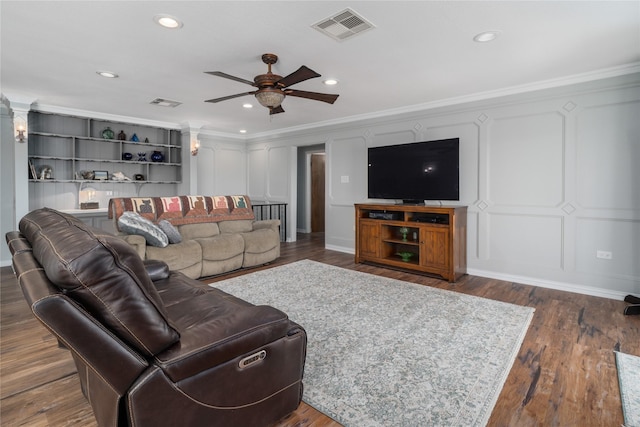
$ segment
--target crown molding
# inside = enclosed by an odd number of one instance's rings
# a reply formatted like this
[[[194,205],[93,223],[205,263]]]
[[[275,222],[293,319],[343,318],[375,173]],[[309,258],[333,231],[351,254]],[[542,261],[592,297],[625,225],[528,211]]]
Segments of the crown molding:
[[[382,118],[416,112],[480,101],[550,89],[633,74],[640,73],[640,62],[558,78],[545,80],[527,84],[502,88],[497,90],[487,91],[456,97],[439,100],[392,109],[352,116],[331,120],[254,134],[246,139],[250,141],[263,138],[271,138],[291,133],[311,130],[316,128],[340,125],[360,121]]]
[[[86,118],[98,119],[108,121],[139,125],[177,130],[181,130],[181,125],[177,123],[154,120],[146,119],[114,114],[69,108],[36,103],[32,104],[32,109],[42,112],[68,115]]]

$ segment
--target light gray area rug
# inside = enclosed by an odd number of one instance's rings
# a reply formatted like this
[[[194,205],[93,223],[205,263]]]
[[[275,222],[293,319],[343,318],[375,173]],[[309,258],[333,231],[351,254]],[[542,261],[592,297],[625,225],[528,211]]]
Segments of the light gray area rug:
[[[304,381],[304,401],[344,425],[356,427],[383,426],[480,426],[486,424],[521,345],[533,314],[533,309],[340,268],[308,260],[305,260],[210,284],[249,302],[275,306],[305,328],[309,336]]]
[[[625,424],[626,427],[640,427],[640,357],[634,356],[619,352],[615,352],[621,398]]]

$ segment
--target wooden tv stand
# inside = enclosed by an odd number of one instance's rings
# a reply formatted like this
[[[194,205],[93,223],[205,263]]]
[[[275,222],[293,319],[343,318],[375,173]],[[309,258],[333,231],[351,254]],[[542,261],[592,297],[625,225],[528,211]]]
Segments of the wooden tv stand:
[[[417,271],[441,276],[450,282],[454,282],[466,273],[466,257],[467,207],[441,206],[374,204],[355,204],[356,226],[356,242],[355,263],[368,262]],[[399,253],[411,253],[409,260],[403,260]],[[407,229],[407,237],[404,241],[402,235],[403,228]]]

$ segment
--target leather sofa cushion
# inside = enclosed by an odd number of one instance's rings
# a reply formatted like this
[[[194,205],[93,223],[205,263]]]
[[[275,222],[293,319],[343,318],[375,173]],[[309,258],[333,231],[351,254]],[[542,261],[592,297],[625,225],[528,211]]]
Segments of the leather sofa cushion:
[[[75,217],[47,208],[43,208],[27,213],[20,222],[20,232],[31,242],[34,256],[43,267],[49,280],[63,290],[65,294],[79,303],[99,321],[106,325],[113,333],[143,354],[151,357],[179,340],[179,332],[169,323],[167,312],[158,293],[146,272],[143,262],[133,247],[119,238],[88,226]]]
[[[172,273],[168,279],[155,282],[166,306],[170,317],[181,333],[180,343],[157,355],[155,359],[157,363],[174,383],[204,372],[240,355],[244,354],[266,345],[286,335],[291,330],[292,324],[285,313],[270,306],[256,306],[215,288],[195,287],[189,279],[179,273]]]

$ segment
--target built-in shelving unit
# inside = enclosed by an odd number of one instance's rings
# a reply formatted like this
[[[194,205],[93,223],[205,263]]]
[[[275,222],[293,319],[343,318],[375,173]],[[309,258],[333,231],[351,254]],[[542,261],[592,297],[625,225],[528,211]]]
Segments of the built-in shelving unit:
[[[140,185],[147,183],[160,184],[175,184],[182,181],[181,138],[178,130],[89,118],[31,111],[29,115],[28,155],[29,161],[29,181],[35,183],[82,183],[87,181],[80,175],[81,171],[99,171],[107,173],[107,181],[111,183],[135,184]],[[116,181],[112,179],[115,172],[120,172],[131,180]],[[152,161],[154,151],[160,152],[164,158],[160,161]],[[103,132],[108,128],[112,130],[114,138],[105,138]],[[121,131],[127,136],[124,140],[117,139]],[[138,142],[130,140],[134,134],[139,138]],[[50,167],[50,174],[43,175],[43,171]],[[92,180],[91,184],[100,184],[101,180]],[[127,160],[125,153],[131,154],[131,160]],[[141,175],[142,179],[135,180],[136,175]]]
[[[355,259],[356,263],[369,262],[397,268],[408,269],[440,276],[453,283],[466,272],[466,207],[442,207],[378,204],[356,204],[356,252]]]

